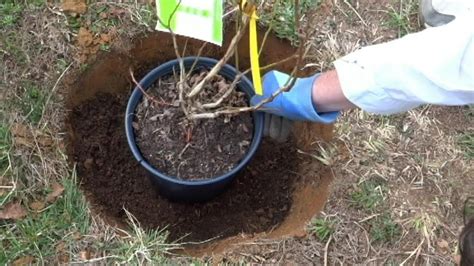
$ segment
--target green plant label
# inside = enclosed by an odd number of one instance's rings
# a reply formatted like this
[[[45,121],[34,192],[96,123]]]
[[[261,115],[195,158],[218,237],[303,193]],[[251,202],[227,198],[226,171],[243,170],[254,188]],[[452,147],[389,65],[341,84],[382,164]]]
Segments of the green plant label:
[[[223,25],[222,21],[223,11],[223,5],[222,0],[156,0],[157,14],[161,21],[157,22],[156,30],[163,31],[169,31],[170,28],[175,34],[182,35],[213,43],[218,45],[222,45],[223,33]]]

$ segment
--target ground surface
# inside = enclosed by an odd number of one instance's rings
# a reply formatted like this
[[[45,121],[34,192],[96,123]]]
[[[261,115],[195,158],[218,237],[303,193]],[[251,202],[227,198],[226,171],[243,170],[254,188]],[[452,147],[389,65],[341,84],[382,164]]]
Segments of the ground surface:
[[[149,30],[153,24],[152,8],[146,4],[104,3],[76,4],[62,7],[80,15],[61,12],[60,5],[36,1],[0,4],[0,74],[1,125],[0,135],[0,263],[61,262],[135,262],[172,260],[176,262],[193,260],[179,255],[163,256],[178,245],[166,241],[166,232],[155,230],[144,231],[133,216],[139,214],[114,209],[129,220],[130,227],[126,230],[113,228],[90,212],[90,208],[77,184],[76,170],[86,166],[68,163],[65,144],[66,131],[64,99],[69,92],[64,89],[75,79],[65,77],[72,73],[87,73],[97,52],[129,51],[132,36]],[[337,122],[334,139],[328,142],[315,142],[308,153],[319,159],[318,166],[326,165],[333,177],[329,199],[321,213],[308,223],[306,236],[297,238],[257,239],[250,243],[234,245],[218,256],[203,258],[199,261],[239,261],[265,263],[283,262],[287,263],[372,264],[452,264],[457,250],[456,241],[462,222],[461,210],[463,201],[474,190],[473,145],[473,107],[454,107],[446,108],[426,106],[401,115],[387,117],[375,116],[359,111],[346,112]],[[318,30],[314,40],[315,67],[322,69],[330,68],[331,61],[359,47],[390,40],[418,29],[416,1],[326,1],[318,8]],[[122,68],[134,59],[116,58],[113,66],[96,75],[98,81]],[[118,88],[102,84],[103,89],[111,91]],[[78,103],[88,97],[85,90],[83,99],[75,99]],[[124,76],[116,75],[115,80],[122,80]]]

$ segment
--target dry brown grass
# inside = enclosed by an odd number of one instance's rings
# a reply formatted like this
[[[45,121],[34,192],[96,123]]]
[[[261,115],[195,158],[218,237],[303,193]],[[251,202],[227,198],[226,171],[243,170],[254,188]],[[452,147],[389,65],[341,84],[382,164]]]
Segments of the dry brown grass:
[[[457,250],[456,240],[462,221],[461,212],[463,200],[474,191],[472,158],[466,157],[463,148],[458,145],[459,136],[473,131],[472,117],[466,116],[467,108],[444,108],[427,106],[399,116],[385,117],[375,116],[359,111],[348,112],[338,121],[336,139],[330,143],[315,143],[314,154],[323,163],[332,167],[334,175],[331,197],[319,219],[334,221],[330,236],[323,241],[314,234],[302,239],[286,239],[275,241],[262,241],[240,247],[227,256],[229,260],[262,263],[293,263],[365,264],[398,263],[417,264],[452,264]],[[113,23],[117,23],[115,37],[122,39],[120,49],[127,49],[125,40],[139,32],[148,31],[150,10],[145,5],[129,4],[96,4],[91,5],[81,21],[66,15],[53,5],[38,7],[26,5],[14,26],[1,28],[0,65],[0,93],[3,127],[11,131],[14,125],[22,125],[30,132],[28,136],[12,135],[12,141],[5,150],[7,165],[0,178],[0,202],[2,206],[12,200],[20,200],[26,208],[48,190],[52,183],[73,175],[73,168],[67,163],[63,141],[63,125],[64,111],[61,96],[63,77],[71,72],[87,69],[87,62],[80,62],[77,55],[81,52],[75,42],[80,25],[96,26],[95,36],[112,31]],[[314,38],[315,63],[322,70],[330,68],[333,60],[360,47],[396,38],[405,29],[417,30],[419,26],[413,11],[416,0],[388,1],[349,1],[327,0],[321,5],[318,34]],[[139,251],[122,234],[99,219],[91,218],[87,233],[69,238],[76,231],[68,227],[62,232],[68,244],[67,258],[62,254],[44,261],[80,261],[91,259],[98,263],[116,259],[123,262]],[[103,5],[123,13],[115,22],[103,19],[97,24],[98,11]],[[147,242],[145,253],[157,244],[155,237]],[[22,257],[22,252],[7,258],[9,262]],[[41,97],[28,97],[30,91],[38,92]],[[144,239],[143,232],[137,229],[133,231]],[[21,103],[30,103],[26,112]],[[12,223],[1,227],[7,229],[16,224]],[[41,109],[33,108],[36,103],[40,104]],[[34,257],[39,263],[45,258]],[[119,250],[131,250],[130,255]],[[395,13],[399,15],[393,25]],[[35,112],[40,119],[33,119]]]
[[[145,232],[132,222],[130,232],[122,232],[108,225],[91,213],[82,193],[78,189],[74,166],[68,163],[64,142],[65,135],[64,120],[66,111],[63,102],[65,82],[71,73],[79,73],[87,68],[87,62],[81,61],[80,55],[82,47],[75,46],[80,27],[94,28],[93,37],[98,38],[106,34],[121,34],[124,39],[139,32],[148,31],[146,20],[151,13],[147,4],[120,4],[120,17],[115,21],[105,19],[97,20],[105,10],[97,8],[104,4],[93,4],[85,15],[80,16],[63,13],[59,5],[37,0],[1,3],[0,54],[0,97],[1,101],[0,184],[0,210],[11,202],[18,202],[27,215],[19,220],[0,221],[0,264],[31,263],[45,264],[88,261],[97,263],[108,262],[143,264],[147,260],[162,261],[167,250],[176,246],[165,244],[166,234],[160,231]],[[64,188],[54,200],[47,200],[47,196],[58,183]],[[106,50],[108,43],[100,43],[100,50]],[[93,54],[87,54],[93,59]]]
[[[404,114],[392,116],[376,116],[357,110],[346,113],[338,120],[336,139],[326,144],[316,143],[314,147],[316,156],[324,163],[331,166],[335,176],[330,198],[323,212],[316,219],[320,221],[330,219],[335,222],[331,237],[321,241],[313,225],[309,225],[309,237],[302,239],[285,239],[280,241],[264,242],[242,248],[227,255],[235,261],[241,259],[259,263],[307,263],[316,262],[322,264],[435,264],[446,265],[453,264],[457,249],[457,240],[459,229],[463,224],[462,217],[463,200],[474,191],[474,168],[471,160],[457,143],[460,135],[472,132],[474,125],[466,107],[439,107],[425,106]],[[417,17],[417,0],[397,2],[383,1],[351,1],[352,5],[345,1],[325,1],[321,8],[320,30],[315,39],[314,49],[321,60],[317,62],[322,70],[331,67],[329,62],[360,47],[393,39],[410,31],[418,31],[420,27]],[[336,151],[328,152],[330,147],[335,147]]]

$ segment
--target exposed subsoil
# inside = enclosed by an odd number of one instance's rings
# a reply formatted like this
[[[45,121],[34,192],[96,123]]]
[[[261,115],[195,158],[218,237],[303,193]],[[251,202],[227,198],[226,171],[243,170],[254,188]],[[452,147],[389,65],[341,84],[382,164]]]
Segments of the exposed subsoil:
[[[253,128],[252,117],[250,113],[241,113],[237,115],[220,116],[214,119],[188,120],[180,105],[176,79],[172,75],[160,79],[148,89],[147,96],[143,97],[136,110],[133,125],[138,146],[145,159],[162,172],[170,176],[186,180],[207,179],[224,174],[235,167],[245,155],[251,143]],[[204,87],[204,91],[193,100],[200,103],[208,103],[213,102],[229,90],[231,81],[227,81],[224,77],[217,75]],[[248,106],[246,94],[235,91],[223,102],[221,106],[236,107]],[[190,89],[201,81],[208,72],[204,69],[197,71],[186,81]]]
[[[236,179],[232,186],[220,196],[207,203],[191,204],[172,203],[158,195],[151,183],[146,172],[134,159],[126,141],[123,120],[128,97],[134,87],[129,75],[129,68],[135,70],[137,80],[157,65],[175,58],[172,41],[166,33],[155,33],[127,44],[119,43],[112,52],[100,55],[86,72],[68,77],[66,95],[68,112],[66,121],[68,154],[72,164],[77,162],[77,173],[94,212],[102,215],[106,221],[120,224],[126,221],[125,208],[137,218],[141,225],[147,228],[167,227],[173,240],[188,235],[183,241],[197,241],[221,237],[224,241],[214,241],[187,253],[197,256],[224,251],[236,244],[258,237],[262,234],[274,238],[304,234],[307,222],[323,207],[328,195],[327,190],[331,179],[329,171],[310,156],[299,154],[296,147],[303,149],[320,137],[327,139],[331,137],[332,126],[309,124],[296,124],[297,143],[278,144],[265,139],[250,165]],[[269,36],[266,46],[272,48],[270,53],[264,52],[261,56],[261,65],[278,61],[294,53],[295,49],[282,40]],[[248,39],[244,38],[239,48],[240,69],[249,68]],[[225,49],[209,45],[202,56],[220,58]],[[196,54],[201,45],[198,41],[190,40],[187,44],[188,55]],[[281,71],[291,72],[292,66],[291,62],[276,68]],[[226,34],[227,38],[222,46],[226,48],[232,34]],[[239,233],[247,233],[245,238]],[[180,45],[185,43],[179,39]]]

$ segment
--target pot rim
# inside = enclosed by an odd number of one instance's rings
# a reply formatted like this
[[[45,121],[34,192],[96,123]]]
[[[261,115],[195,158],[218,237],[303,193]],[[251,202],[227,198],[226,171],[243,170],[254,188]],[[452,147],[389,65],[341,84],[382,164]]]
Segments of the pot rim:
[[[221,175],[205,179],[189,180],[178,179],[164,173],[157,169],[144,158],[137,145],[133,128],[132,123],[135,116],[135,110],[143,96],[142,91],[136,86],[128,100],[125,117],[125,125],[127,141],[130,148],[135,158],[144,168],[155,176],[166,180],[173,183],[188,186],[200,186],[213,184],[233,177],[249,163],[260,145],[263,135],[264,121],[263,112],[252,112],[253,128],[253,132],[252,141],[246,153],[242,158],[240,162],[229,171]],[[166,75],[171,74],[175,66],[179,67],[179,60],[175,59],[160,65],[149,72],[145,77],[141,79],[139,83],[142,88],[146,90],[159,78]],[[218,61],[214,59],[205,57],[184,57],[183,62],[185,67],[191,67],[195,60],[198,59],[196,66],[213,67]],[[243,76],[237,86],[251,98],[254,94],[253,85],[247,77]],[[234,79],[238,72],[232,65],[225,64],[219,73],[229,79]]]

